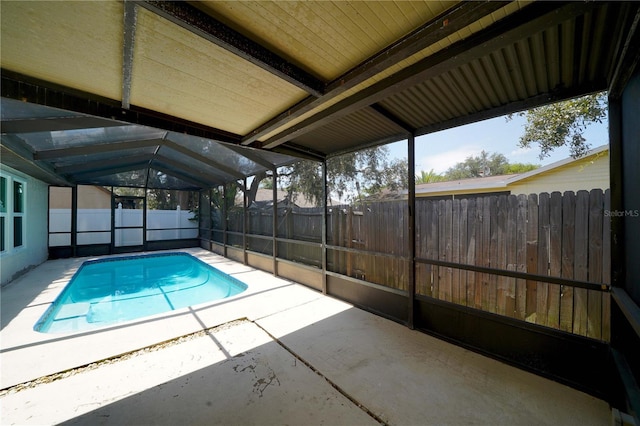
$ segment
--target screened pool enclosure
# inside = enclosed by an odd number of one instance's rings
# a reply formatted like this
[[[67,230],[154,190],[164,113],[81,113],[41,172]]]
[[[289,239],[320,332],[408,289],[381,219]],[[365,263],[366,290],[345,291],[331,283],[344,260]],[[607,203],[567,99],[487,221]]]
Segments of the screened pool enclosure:
[[[200,246],[234,260],[295,281],[379,315],[591,393],[636,416],[640,411],[640,308],[639,218],[640,147],[638,113],[640,109],[640,5],[635,2],[171,2],[126,0],[97,2],[2,2],[1,158],[2,162],[2,258],[20,271],[35,265],[24,253],[38,249],[54,258]],[[423,135],[599,91],[608,92],[611,190],[579,193],[502,194],[447,200],[415,199],[415,145]],[[400,161],[385,157],[386,147],[393,143]]]

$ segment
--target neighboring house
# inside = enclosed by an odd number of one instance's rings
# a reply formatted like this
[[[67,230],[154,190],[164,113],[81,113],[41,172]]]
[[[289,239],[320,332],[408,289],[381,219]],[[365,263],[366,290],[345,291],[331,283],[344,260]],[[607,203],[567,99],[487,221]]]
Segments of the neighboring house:
[[[84,185],[78,185],[77,190],[78,209],[111,209],[111,192],[103,187]],[[54,187],[50,187],[49,206],[52,209],[71,209],[71,188],[65,187]]]
[[[277,193],[277,200],[278,208],[294,207],[303,208],[321,207],[321,205],[314,203],[302,194],[296,194],[290,199],[287,191],[278,188]],[[249,209],[256,208],[264,209],[273,207],[273,189],[259,188],[256,193],[255,201],[248,207]],[[236,196],[236,205],[242,205],[242,192]],[[340,205],[341,203],[336,200],[329,199],[327,204],[330,206],[333,205]]]
[[[585,156],[578,159],[568,158],[525,173],[508,175],[502,175],[416,185],[416,197],[461,197],[479,194],[495,193],[512,194],[525,194],[560,191],[558,192],[598,189],[605,190],[609,188],[609,153],[607,144],[589,151]]]

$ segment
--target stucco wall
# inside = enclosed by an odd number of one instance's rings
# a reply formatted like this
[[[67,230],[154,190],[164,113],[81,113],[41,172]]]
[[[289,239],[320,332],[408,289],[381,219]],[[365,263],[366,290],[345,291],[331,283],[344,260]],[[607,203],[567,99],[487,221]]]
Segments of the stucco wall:
[[[603,152],[586,158],[530,177],[513,183],[508,185],[507,188],[513,194],[538,194],[544,192],[550,193],[554,191],[560,191],[558,192],[598,189],[606,190],[610,187],[609,178],[609,158],[608,151]]]
[[[48,188],[47,184],[3,165],[1,172],[3,176],[17,179],[26,183],[25,198],[25,207],[23,245],[14,249],[10,240],[5,251],[0,253],[0,284],[5,285],[22,272],[40,264],[48,259],[47,230],[48,198]]]

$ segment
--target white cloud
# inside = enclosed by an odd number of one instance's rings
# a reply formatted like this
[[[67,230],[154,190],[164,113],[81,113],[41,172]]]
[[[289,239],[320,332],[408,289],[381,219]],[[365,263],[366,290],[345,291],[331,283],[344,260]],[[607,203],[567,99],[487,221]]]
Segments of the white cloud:
[[[512,151],[511,150],[509,157],[515,157],[522,156],[530,154],[533,149],[534,148],[528,147],[521,147],[517,149]]]
[[[449,168],[460,162],[463,162],[467,157],[479,155],[483,148],[480,148],[475,145],[464,145],[448,151],[421,157],[416,169],[428,172],[432,169],[437,173],[443,173]]]

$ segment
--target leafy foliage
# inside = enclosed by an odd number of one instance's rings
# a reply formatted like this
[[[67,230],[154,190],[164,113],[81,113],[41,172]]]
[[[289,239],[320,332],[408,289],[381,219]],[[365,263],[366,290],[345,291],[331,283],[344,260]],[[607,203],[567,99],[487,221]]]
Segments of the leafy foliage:
[[[540,165],[525,163],[509,163],[507,159],[503,154],[497,153],[489,153],[483,150],[478,156],[471,156],[451,167],[443,175],[435,173],[433,169],[428,172],[421,171],[421,174],[416,176],[416,184],[456,180],[481,177],[493,175],[500,175],[522,173],[538,168]]]
[[[436,173],[433,168],[429,172],[421,171],[419,175],[416,175],[415,180],[415,184],[423,184],[439,182],[444,181],[445,177],[441,174]]]
[[[389,151],[387,147],[375,147],[331,158],[327,162],[327,178],[330,195],[340,199],[353,200],[362,196],[369,196],[377,194],[386,189],[393,191],[408,188],[407,163],[406,159],[389,159]],[[279,186],[286,188],[295,202],[295,194],[302,194],[311,201],[321,205],[323,184],[321,163],[309,161],[301,161],[279,171]]]
[[[583,136],[584,131],[591,123],[602,123],[607,114],[606,94],[602,92],[544,106],[516,114],[526,118],[525,132],[521,137],[519,143],[520,147],[527,148],[537,143],[540,148],[539,158],[545,158],[556,148],[568,145],[573,159],[583,156],[590,148]]]
[[[517,174],[524,173],[529,171],[534,170],[540,167],[540,165],[528,163],[509,163],[506,169],[505,174]]]
[[[490,154],[483,150],[480,155],[467,157],[463,162],[460,162],[448,169],[445,173],[446,180],[454,180],[504,174],[509,163],[507,159],[503,154],[497,153]]]

